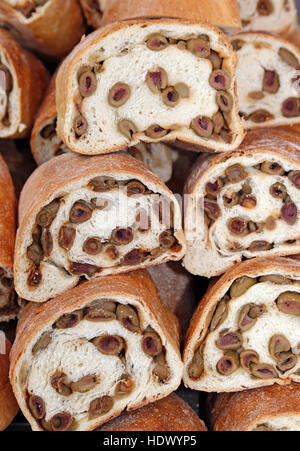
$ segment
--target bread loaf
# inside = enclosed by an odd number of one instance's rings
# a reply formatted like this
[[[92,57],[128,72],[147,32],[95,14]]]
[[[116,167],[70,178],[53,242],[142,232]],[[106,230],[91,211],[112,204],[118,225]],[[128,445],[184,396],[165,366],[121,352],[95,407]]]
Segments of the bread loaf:
[[[0,330],[0,431],[2,431],[8,427],[16,415],[19,409],[18,405],[15,399],[9,380],[9,354],[11,347],[10,342],[5,338],[5,334]]]
[[[134,411],[126,412],[102,426],[97,430],[106,432],[129,431],[203,431],[207,431],[205,424],[191,408],[191,407],[174,393],[167,397]]]
[[[44,56],[54,59],[60,59],[70,52],[79,41],[85,30],[85,24],[78,0],[0,0],[0,25],[12,33],[19,42],[26,47]]]
[[[184,266],[191,273],[208,277],[219,275],[243,259],[257,256],[290,255],[299,253],[299,236],[300,184],[298,179],[300,166],[299,138],[296,134],[280,130],[266,129],[249,132],[239,150],[235,152],[213,156],[202,155],[195,165],[187,181],[185,189],[185,234],[187,242],[187,250],[184,260]]]
[[[181,214],[177,200],[158,177],[154,174],[141,162],[126,155],[107,155],[88,157],[72,153],[68,153],[53,159],[39,167],[28,180],[21,195],[19,207],[19,226],[16,243],[15,264],[15,287],[21,297],[36,302],[44,302],[78,283],[81,277],[91,278],[108,274],[124,272],[171,260],[180,260],[185,252],[185,242],[181,225]]]
[[[273,127],[296,124],[300,122],[300,98],[298,82],[300,63],[300,49],[289,41],[273,34],[262,32],[250,32],[246,33],[240,33],[232,37],[232,44],[239,57],[236,76],[237,80],[240,113],[245,119],[245,127],[249,129],[265,127]]]
[[[15,222],[16,206],[16,201],[14,189],[11,177],[8,169],[1,155],[0,158],[0,208],[1,212],[0,229],[0,322],[5,321],[9,321],[17,317],[19,311],[18,300],[14,289],[13,270],[15,235],[16,226]]]
[[[224,393],[216,395],[211,395],[209,402],[209,414],[212,431],[300,431],[300,385],[296,383],[291,383],[290,385],[280,386],[276,385],[235,393]]]
[[[182,375],[182,364],[179,349],[179,336],[177,318],[161,304],[154,284],[146,271],[138,271],[123,275],[111,276],[86,282],[43,305],[31,304],[27,306],[19,323],[17,335],[11,354],[11,365],[10,378],[13,389],[22,411],[34,430],[72,430],[83,431],[92,430],[118,415],[123,411],[136,409],[168,395],[178,388]]]
[[[194,314],[187,333],[183,355],[184,367],[184,383],[192,389],[209,392],[233,392],[276,384],[288,384],[293,381],[300,382],[299,333],[300,297],[300,263],[291,259],[274,257],[253,259],[237,265],[222,276],[209,288]]]
[[[133,146],[140,142],[182,142],[186,146],[198,151],[205,147],[212,151],[236,149],[243,137],[243,123],[238,114],[235,79],[236,57],[226,37],[217,28],[197,22],[166,20],[129,21],[117,23],[97,30],[80,43],[64,61],[59,70],[57,78],[56,104],[58,115],[58,135],[72,151],[84,154],[102,154]]]
[[[48,74],[42,63],[34,56],[23,49],[7,31],[0,29],[0,138],[23,138],[28,136],[31,130],[34,118],[41,101],[48,82]]]

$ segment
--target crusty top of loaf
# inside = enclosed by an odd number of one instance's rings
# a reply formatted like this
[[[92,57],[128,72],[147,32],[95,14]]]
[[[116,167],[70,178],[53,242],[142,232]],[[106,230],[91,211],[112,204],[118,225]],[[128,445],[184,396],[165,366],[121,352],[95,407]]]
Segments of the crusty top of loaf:
[[[180,0],[168,0],[152,1],[148,2],[143,0],[121,0],[108,0],[105,9],[102,23],[105,25],[116,21],[143,18],[160,18],[165,17],[198,20],[218,26],[239,29],[241,28],[241,24],[237,0],[205,0],[191,0],[187,2]]]
[[[12,75],[16,82],[12,92],[16,91],[17,104],[13,105],[12,112],[17,121],[15,126],[16,130],[12,130],[14,133],[14,137],[26,137],[30,132],[34,117],[38,108],[43,94],[46,88],[49,78],[48,72],[40,60],[35,57],[34,55],[22,48],[10,33],[3,29],[0,29],[0,47],[6,58]]]
[[[145,177],[149,182],[154,184],[168,194],[172,194],[158,177],[142,162],[123,154],[96,155],[91,157],[79,155],[74,153],[68,153],[50,160],[41,166],[37,168],[27,181],[21,194],[19,209],[19,219],[20,223],[42,204],[47,201],[54,191],[61,189],[75,181],[88,176],[93,177],[100,174],[114,174]]]
[[[244,431],[250,429],[258,423],[266,421],[270,418],[284,414],[291,415],[300,415],[300,384],[292,383],[289,385],[274,385],[236,393],[224,393],[212,396],[209,401],[209,415],[211,428],[216,431]]]
[[[12,180],[8,168],[1,155],[0,156],[0,209],[1,213],[0,230],[0,266],[12,268],[13,264],[13,260],[15,239],[15,225],[16,203],[15,192]]]
[[[0,351],[0,431],[4,430],[11,422],[16,415],[19,409],[19,407],[14,397],[8,376],[9,372],[9,354],[11,347],[10,342],[4,337],[5,353],[2,355]],[[0,339],[4,338],[1,335]],[[0,346],[1,351],[2,350],[2,346]]]
[[[146,406],[140,409],[134,411],[126,412],[102,426],[98,431],[207,431],[205,424],[191,408],[190,406],[174,393],[169,396]]]

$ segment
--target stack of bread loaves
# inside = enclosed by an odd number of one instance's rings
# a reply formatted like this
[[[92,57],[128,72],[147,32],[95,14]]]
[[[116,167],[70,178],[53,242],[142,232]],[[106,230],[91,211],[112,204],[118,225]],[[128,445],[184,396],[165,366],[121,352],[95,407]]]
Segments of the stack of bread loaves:
[[[0,353],[0,430],[7,427],[20,408],[33,431],[152,431],[261,430],[300,430],[300,88],[300,51],[296,5],[293,0],[103,0],[0,0],[0,145],[0,207]],[[21,173],[24,181],[30,167],[34,167],[19,196],[20,182],[9,176]],[[3,331],[14,341],[8,362],[9,345]],[[32,156],[28,167],[26,148],[30,144]],[[24,149],[24,159],[18,157],[19,148]],[[198,405],[204,399],[207,412]]]

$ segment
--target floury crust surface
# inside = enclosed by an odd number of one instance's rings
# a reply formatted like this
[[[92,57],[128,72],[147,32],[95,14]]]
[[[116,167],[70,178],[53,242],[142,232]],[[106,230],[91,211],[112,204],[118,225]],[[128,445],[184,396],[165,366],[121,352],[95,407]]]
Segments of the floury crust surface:
[[[189,20],[196,20],[214,25],[228,30],[241,29],[241,24],[238,5],[236,0],[203,0],[189,0],[187,3],[180,0],[161,0],[158,2],[145,2],[142,0],[121,0],[98,0],[100,7],[104,13],[102,24],[104,25],[118,21],[122,21],[132,19],[139,19],[154,18],[159,19],[163,17],[184,19]],[[87,0],[80,0],[83,2],[87,2]]]
[[[215,431],[299,431],[300,417],[300,385],[295,383],[281,386],[276,385],[235,393],[227,393],[209,396],[208,403],[209,417],[211,429]]]

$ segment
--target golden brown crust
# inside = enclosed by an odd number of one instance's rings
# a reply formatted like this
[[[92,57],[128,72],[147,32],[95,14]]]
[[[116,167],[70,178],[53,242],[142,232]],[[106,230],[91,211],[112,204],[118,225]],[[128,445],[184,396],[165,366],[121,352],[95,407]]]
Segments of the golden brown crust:
[[[208,409],[210,425],[213,431],[246,431],[250,430],[259,423],[263,423],[270,418],[280,415],[300,415],[300,384],[292,383],[293,384],[281,386],[276,385],[235,393],[224,393],[211,396],[208,403],[209,409]]]
[[[39,331],[52,324],[64,313],[73,311],[80,308],[89,302],[100,297],[111,299],[115,296],[120,296],[137,300],[141,306],[141,311],[145,310],[148,312],[151,319],[163,333],[168,343],[180,359],[179,342],[180,344],[180,329],[178,321],[174,314],[163,305],[160,300],[155,286],[147,271],[135,271],[130,273],[95,279],[91,281],[85,282],[78,286],[67,291],[61,295],[44,304],[28,304],[25,308],[18,324],[17,335],[10,354],[10,378],[13,389],[20,405],[25,407],[23,397],[19,396],[18,383],[16,376],[16,368],[19,360],[29,344]],[[135,405],[134,409],[141,407],[149,402],[148,400]],[[28,411],[23,412],[28,420],[32,420]],[[91,428],[93,429],[102,423],[100,419],[98,423]],[[116,417],[121,411],[111,415]],[[153,400],[159,399],[159,394]],[[164,395],[169,395],[169,391]]]
[[[77,0],[49,0],[43,8],[42,14],[35,14],[31,17],[27,19],[22,13],[3,1],[0,2],[0,22],[3,27],[11,31],[19,41],[26,46],[34,50],[43,55],[57,59],[60,59],[70,52],[80,39],[85,30],[85,25],[81,10]]]
[[[297,55],[299,53],[299,49],[296,43],[296,42],[291,39],[290,40],[290,35],[288,36],[277,35],[277,34],[266,31],[242,31],[237,33],[230,36],[230,38],[231,42],[236,39],[240,37],[256,37],[257,39],[262,38],[268,38],[279,39],[282,43],[287,45],[288,46],[292,46],[292,47]]]
[[[24,124],[23,129],[18,130],[9,138],[20,138],[27,137],[30,133],[34,118],[49,80],[48,72],[40,61],[33,55],[23,49],[9,33],[5,30],[0,29],[0,47],[6,58],[10,67],[14,72],[17,79],[17,84],[19,91],[18,101],[20,110],[20,124]]]
[[[35,121],[33,127],[30,140],[30,145],[33,156],[36,162],[38,163],[38,155],[35,142],[38,134],[39,134],[43,126],[47,121],[52,120],[57,117],[56,105],[55,101],[56,91],[56,78],[57,72],[55,72],[51,79],[49,84],[43,101],[37,113]]]
[[[0,209],[1,213],[0,230],[0,266],[12,269],[13,265],[14,248],[15,240],[15,226],[16,204],[15,192],[12,180],[7,166],[1,155],[0,158]]]
[[[299,48],[300,48],[300,29],[298,26],[292,33],[288,34],[287,39],[289,41],[295,45]]]
[[[189,405],[176,395],[173,394],[165,398],[150,404],[140,409],[130,412],[125,412],[120,416],[103,425],[102,427],[97,430],[102,431],[208,431],[204,423],[192,409]]]
[[[245,275],[256,277],[262,273],[266,274],[269,270],[271,275],[277,268],[282,271],[283,275],[287,273],[294,275],[300,276],[300,261],[293,259],[273,256],[266,258],[256,258],[248,260],[236,265],[230,269],[223,275],[217,279],[211,284],[206,293],[200,302],[191,320],[189,328],[185,337],[185,341],[183,353],[183,362],[187,360],[189,351],[191,346],[201,343],[208,330],[211,318],[210,314],[221,298],[221,293],[226,292],[229,288],[235,279]],[[257,386],[261,386],[263,381],[257,380]],[[271,381],[266,381],[266,385],[274,383]],[[286,384],[286,381],[279,381],[278,383]]]
[[[117,21],[134,19],[155,18],[175,18],[197,20],[222,27],[227,27],[235,29],[241,29],[241,25],[238,4],[236,0],[204,0],[190,0],[188,3],[181,0],[162,0],[153,2],[149,2],[142,0],[122,0],[108,0],[105,10],[102,23],[104,25]]]
[[[103,11],[100,9],[98,0],[79,0],[83,10],[84,15],[87,21],[90,25],[96,29],[102,26]]]
[[[289,125],[280,127],[280,129],[284,130],[288,132],[295,133],[296,135],[300,135],[300,124],[292,124],[294,125]]]
[[[6,338],[5,343],[5,354],[0,354],[0,431],[6,429],[12,421],[16,415],[19,409],[17,403],[13,394],[11,386],[9,382],[9,354],[11,347],[10,343]],[[0,341],[5,336],[0,332]],[[2,350],[2,342],[0,342],[0,350]]]
[[[12,277],[14,257],[15,234],[16,230],[16,210],[17,204],[15,190],[9,170],[2,156],[0,154],[0,209],[1,213],[0,228],[0,270],[4,269],[8,277]],[[0,308],[0,321],[9,321],[17,317],[19,308],[14,298],[8,298],[7,303]]]
[[[56,84],[56,104],[58,116],[57,129],[57,133],[60,138],[64,140],[65,144],[74,151],[78,151],[70,141],[70,139],[65,132],[65,120],[67,111],[69,107],[66,101],[68,94],[72,89],[72,76],[78,61],[82,58],[89,47],[93,47],[103,39],[112,34],[118,31],[137,25],[143,28],[152,25],[168,26],[168,24],[189,25],[202,25],[216,33],[229,54],[226,69],[231,79],[235,76],[236,67],[238,62],[238,58],[229,41],[226,37],[219,29],[212,25],[194,20],[166,19],[153,19],[151,20],[130,20],[107,25],[89,35],[80,42],[62,63],[58,72]],[[199,152],[209,148],[208,151],[215,152],[215,144],[207,139],[207,144],[199,145],[199,139],[186,138],[183,140],[176,140],[177,146],[182,146],[187,149],[193,150]],[[238,113],[238,102],[236,102],[232,116],[235,120],[235,130],[237,145],[240,143],[244,135],[244,124]],[[101,153],[116,152],[125,148],[126,144],[116,146]],[[161,141],[167,144],[174,145],[174,138],[169,134]],[[80,149],[80,153],[86,154],[97,153],[97,151],[90,152],[90,150]],[[235,99],[237,98],[237,87],[235,82],[233,92]]]
[[[252,130],[247,133],[244,140],[241,145],[239,149],[250,149],[257,147],[262,148],[263,152],[265,150],[270,151],[278,149],[279,153],[290,156],[294,161],[299,161],[299,139],[292,130],[291,131],[289,126],[281,127],[277,129],[271,129],[265,128],[262,130]],[[278,141],[279,140],[283,143],[278,146]],[[282,148],[286,146],[286,151]]]

